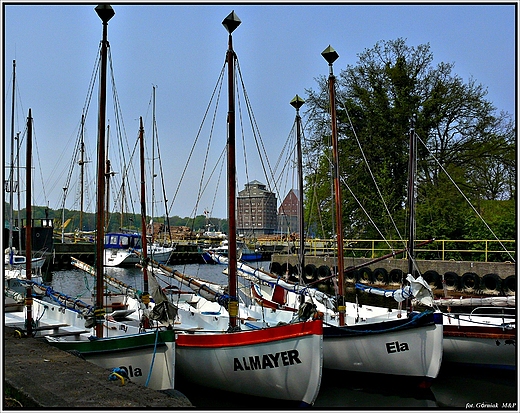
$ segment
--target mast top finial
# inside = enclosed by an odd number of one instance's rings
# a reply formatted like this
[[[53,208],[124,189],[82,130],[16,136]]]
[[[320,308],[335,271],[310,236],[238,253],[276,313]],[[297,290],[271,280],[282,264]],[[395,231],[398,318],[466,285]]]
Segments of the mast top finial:
[[[234,11],[232,11],[223,21],[222,23],[226,29],[229,33],[230,34],[241,24],[241,20],[238,17]]]

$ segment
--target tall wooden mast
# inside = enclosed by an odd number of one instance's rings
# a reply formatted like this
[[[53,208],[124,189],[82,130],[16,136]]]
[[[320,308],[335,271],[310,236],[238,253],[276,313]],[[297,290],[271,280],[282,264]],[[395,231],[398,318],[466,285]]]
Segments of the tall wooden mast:
[[[31,279],[32,263],[32,181],[32,172],[31,168],[32,164],[32,113],[30,108],[29,111],[27,121],[27,140],[26,163],[26,243],[25,247],[26,257],[26,279],[30,281]],[[27,336],[32,337],[32,288],[29,284],[26,293],[27,332]]]
[[[101,47],[101,60],[100,83],[98,123],[98,143],[97,147],[98,151],[97,170],[97,194],[96,247],[96,295],[95,306],[99,316],[102,311],[103,305],[104,276],[103,278],[104,255],[105,199],[105,135],[106,101],[107,52],[108,48],[107,33],[108,21],[116,14],[110,5],[102,4],[96,7],[95,10],[103,23],[103,35]],[[103,336],[103,323],[96,319],[96,334],[99,338]]]
[[[228,48],[226,57],[228,68],[228,104],[227,127],[227,173],[228,179],[227,183],[228,201],[228,222],[229,226],[228,237],[228,293],[230,297],[228,308],[229,318],[229,330],[237,330],[238,303],[237,284],[237,254],[236,231],[236,185],[235,142],[235,101],[234,78],[235,54],[232,44],[232,32],[242,23],[233,10],[224,20],[222,23],[229,33],[228,40]]]
[[[337,242],[337,260],[338,282],[338,301],[339,325],[342,326],[345,324],[345,313],[346,309],[344,301],[344,270],[343,247],[343,237],[342,214],[341,204],[342,198],[340,180],[339,161],[338,140],[335,98],[335,77],[333,73],[333,63],[339,56],[337,52],[329,45],[321,54],[329,64],[329,76],[328,81],[330,101],[331,125],[331,129],[333,153],[333,177],[335,200],[336,234]]]
[[[299,230],[299,255],[298,259],[300,268],[299,272],[300,282],[302,282],[303,274],[305,263],[305,243],[304,220],[304,216],[303,193],[304,189],[303,184],[303,165],[301,139],[301,118],[299,112],[300,107],[306,102],[297,95],[291,100],[290,104],[296,109],[296,116],[295,120],[296,126],[296,142],[297,156],[298,178],[298,206],[299,210],[298,214]]]

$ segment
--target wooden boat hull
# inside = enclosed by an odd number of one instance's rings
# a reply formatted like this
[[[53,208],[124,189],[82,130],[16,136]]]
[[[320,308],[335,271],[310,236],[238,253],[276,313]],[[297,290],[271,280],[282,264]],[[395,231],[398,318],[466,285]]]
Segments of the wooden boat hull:
[[[484,321],[488,318],[471,317],[475,322],[471,323],[462,316],[460,320],[444,315],[444,361],[448,363],[457,363],[482,367],[505,369],[516,369],[516,326],[513,319],[509,324],[506,319],[502,327],[487,325]]]
[[[411,377],[423,380],[426,385],[438,375],[443,357],[443,329],[441,313],[420,313],[415,320],[408,318],[376,323],[359,324],[354,326],[324,326],[324,368],[365,373],[384,374]]]
[[[138,384],[157,390],[174,389],[175,359],[175,334],[171,329],[162,331],[150,331],[138,334],[128,334],[91,340],[77,339],[70,339],[47,337],[48,343],[62,350],[78,352],[84,359],[97,365],[109,369],[120,368],[126,371],[129,379]]]
[[[321,320],[283,325],[265,329],[245,331],[234,333],[225,333],[179,334],[176,345],[176,360],[177,376],[196,384],[218,389],[256,396],[301,402],[312,405],[316,399],[321,382],[323,341]]]

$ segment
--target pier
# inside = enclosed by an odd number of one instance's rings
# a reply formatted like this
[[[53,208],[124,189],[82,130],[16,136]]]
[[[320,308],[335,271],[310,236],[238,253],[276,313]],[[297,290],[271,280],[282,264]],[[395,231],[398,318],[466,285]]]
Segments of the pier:
[[[180,392],[173,390],[168,393],[150,389],[131,382],[109,381],[110,371],[69,353],[58,349],[45,342],[43,338],[21,337],[16,333],[14,328],[4,327],[4,409],[9,401],[11,408],[75,408],[87,409],[92,408],[113,409],[128,408],[133,409],[156,408],[185,409],[194,407],[190,401]]]

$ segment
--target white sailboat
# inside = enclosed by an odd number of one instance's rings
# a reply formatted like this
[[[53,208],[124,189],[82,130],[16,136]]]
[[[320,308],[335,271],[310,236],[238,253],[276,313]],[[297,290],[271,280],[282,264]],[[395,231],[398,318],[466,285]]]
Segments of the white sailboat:
[[[443,309],[444,339],[444,351],[443,362],[497,369],[516,370],[517,364],[516,344],[517,340],[516,331],[516,305],[515,296],[494,296],[492,297],[475,297],[441,298],[435,300],[435,304]]]
[[[174,389],[175,357],[175,332],[171,329],[164,329],[163,324],[168,324],[173,321],[172,309],[167,302],[164,306],[165,297],[160,297],[160,289],[156,288],[154,292],[157,310],[163,307],[163,311],[152,312],[147,299],[147,291],[141,295],[139,304],[148,310],[146,319],[130,321],[118,320],[115,312],[108,316],[104,316],[106,306],[104,293],[105,289],[103,273],[103,242],[105,207],[105,127],[107,50],[108,46],[107,35],[108,22],[115,14],[111,5],[98,5],[95,10],[103,22],[103,37],[101,51],[100,89],[98,129],[98,161],[97,208],[96,281],[96,291],[94,313],[88,320],[87,331],[62,334],[48,335],[47,339],[49,343],[63,350],[79,352],[86,360],[106,368],[122,369],[128,378],[137,383],[159,390]],[[61,306],[57,307],[38,302],[43,308],[38,319],[41,323],[45,316],[48,322],[52,315],[61,313],[71,318],[78,315],[77,309]],[[144,131],[140,119],[140,133],[141,145]],[[154,326],[152,321],[155,317],[159,322]],[[145,290],[148,289],[147,279],[145,274]],[[72,326],[78,326],[73,321],[69,320]],[[145,156],[141,150],[141,159]]]
[[[236,192],[235,185],[235,148],[234,85],[235,52],[232,47],[232,33],[241,22],[233,11],[222,22],[230,34],[226,61],[228,66],[229,106],[227,123],[228,129],[228,205],[229,238],[228,290],[220,299],[227,311],[228,332],[213,332],[205,330],[198,330],[178,335],[176,345],[176,365],[178,377],[200,385],[250,395],[300,402],[311,406],[317,397],[321,381],[322,355],[322,321],[318,320],[288,324],[267,328],[254,329],[246,331],[241,330],[237,292],[236,228],[235,205]]]

